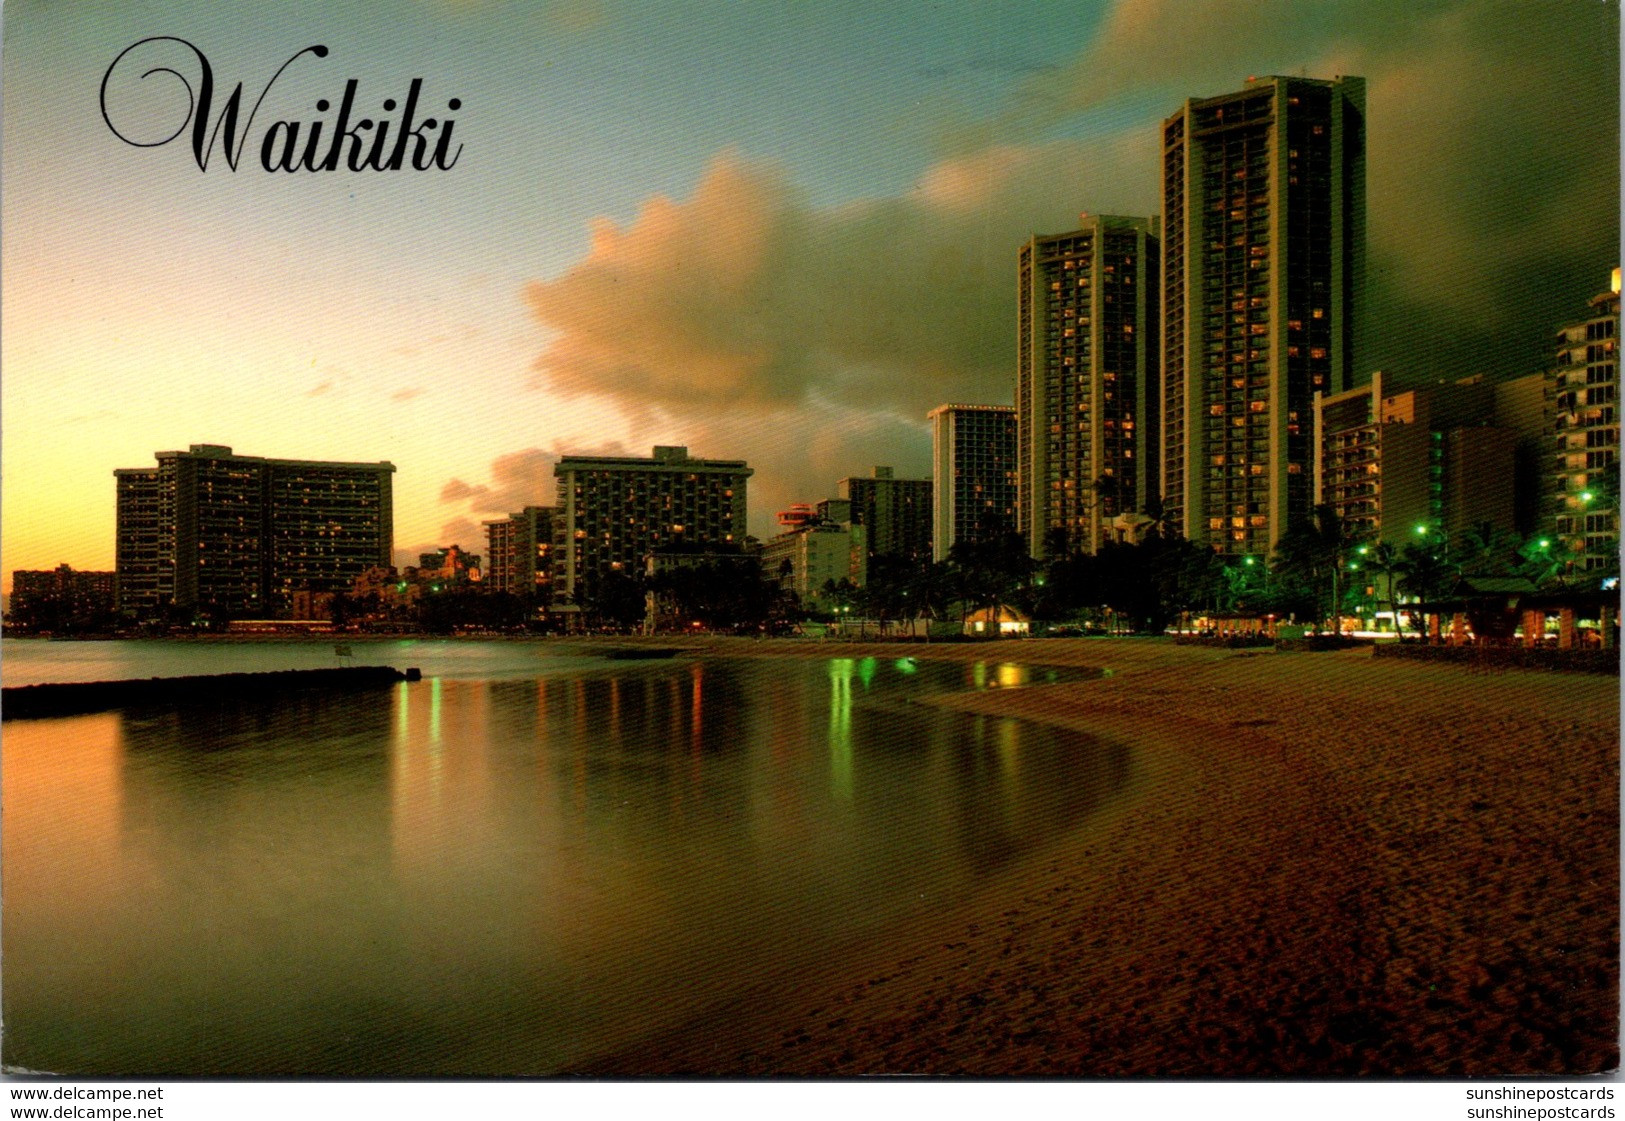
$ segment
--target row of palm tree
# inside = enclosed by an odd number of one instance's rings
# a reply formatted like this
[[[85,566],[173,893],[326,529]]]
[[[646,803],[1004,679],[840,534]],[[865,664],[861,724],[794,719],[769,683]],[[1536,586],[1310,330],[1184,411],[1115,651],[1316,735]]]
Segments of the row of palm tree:
[[[1413,535],[1401,545],[1387,540],[1365,540],[1352,534],[1330,506],[1318,506],[1310,519],[1292,527],[1280,540],[1268,571],[1280,582],[1275,598],[1308,595],[1313,605],[1307,617],[1331,620],[1334,630],[1350,607],[1364,602],[1364,594],[1353,594],[1355,588],[1372,587],[1377,611],[1385,608],[1397,617],[1402,594],[1412,602],[1429,602],[1448,596],[1462,578],[1516,578],[1542,589],[1565,587],[1580,578],[1596,578],[1596,572],[1580,572],[1564,543],[1547,535],[1523,536],[1490,522],[1480,522],[1452,537],[1429,525],[1415,526]],[[1253,606],[1266,606],[1272,597],[1252,595]],[[1364,572],[1380,578],[1369,585],[1359,576]]]

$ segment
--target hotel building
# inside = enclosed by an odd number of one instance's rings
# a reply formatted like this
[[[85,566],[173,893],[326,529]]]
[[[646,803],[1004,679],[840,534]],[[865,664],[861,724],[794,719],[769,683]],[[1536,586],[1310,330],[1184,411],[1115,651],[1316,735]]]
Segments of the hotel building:
[[[635,578],[644,572],[647,555],[660,549],[743,547],[746,536],[747,481],[753,472],[744,461],[692,459],[686,447],[655,447],[651,457],[566,456],[555,465],[558,493],[554,515],[554,577],[557,596],[578,606],[604,576],[617,570]]]
[[[864,528],[868,556],[895,555],[923,564],[932,558],[932,507],[933,483],[931,479],[898,479],[890,466],[876,466],[870,478],[852,477],[838,481],[839,498],[850,505],[842,508],[846,517],[830,516],[831,521],[849,521]]]
[[[823,593],[827,584],[838,584],[844,580],[860,586],[863,569],[863,528],[845,524],[813,522],[797,526],[771,538],[763,544],[760,560],[765,578],[796,594],[803,606],[827,609],[830,605]]]
[[[1553,424],[1549,471],[1548,511],[1555,534],[1574,556],[1577,569],[1617,571],[1619,564],[1619,428],[1616,411],[1618,326],[1620,311],[1620,270],[1614,271],[1611,288],[1590,299],[1590,315],[1557,331],[1556,369],[1552,378]]]
[[[286,617],[297,594],[347,590],[368,567],[390,564],[392,551],[392,464],[286,460],[237,455],[222,445],[192,445],[188,451],[158,451],[156,467],[115,470],[117,497],[116,566],[120,612],[154,618],[169,606],[210,610],[242,619]]]
[[[1141,510],[1158,494],[1157,438],[1159,405],[1158,339],[1159,219],[1085,214],[1078,230],[1034,237],[1020,248],[1018,270],[1017,435],[1018,526],[1035,558],[1099,549],[1114,518]]]
[[[1518,528],[1515,458],[1521,432],[1502,416],[1500,388],[1479,378],[1409,390],[1391,389],[1380,371],[1367,385],[1315,400],[1314,418],[1317,443],[1314,502],[1332,506],[1350,537],[1402,545],[1419,529],[1452,537],[1485,522],[1510,533]]]
[[[1252,78],[1236,93],[1188,101],[1163,124],[1163,508],[1170,527],[1227,555],[1267,555],[1291,523],[1312,513],[1315,460],[1311,430],[1315,394],[1339,395],[1359,384],[1365,244],[1365,83],[1361,79]]]
[[[1017,477],[1017,421],[1014,407],[998,405],[943,404],[928,414],[932,427],[933,451],[933,507],[932,536],[935,560],[944,561],[955,544],[991,542],[1016,529]]]

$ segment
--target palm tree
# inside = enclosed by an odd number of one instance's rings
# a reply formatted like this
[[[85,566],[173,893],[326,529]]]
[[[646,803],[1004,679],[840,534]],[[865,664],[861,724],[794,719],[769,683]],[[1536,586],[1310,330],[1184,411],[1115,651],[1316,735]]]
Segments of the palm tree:
[[[926,640],[930,641],[930,623],[946,611],[953,595],[953,574],[949,565],[944,562],[928,562],[920,568],[909,586],[909,601],[916,618],[923,616],[927,619]]]
[[[1399,630],[1397,606],[1397,598],[1395,594],[1395,576],[1401,569],[1402,562],[1399,550],[1391,542],[1379,541],[1374,544],[1360,547],[1365,549],[1364,557],[1365,564],[1373,571],[1382,575],[1387,593],[1386,601],[1393,619],[1396,634]]]
[[[1318,609],[1322,587],[1329,581],[1334,634],[1341,634],[1341,572],[1346,551],[1354,543],[1332,505],[1322,504],[1315,507],[1310,519],[1293,524],[1277,543],[1274,567],[1281,575],[1300,578],[1313,591]]]
[[[1455,553],[1463,573],[1478,576],[1506,576],[1514,570],[1520,542],[1517,535],[1500,527],[1489,521],[1480,521],[1457,537],[1455,544]]]
[[[1453,584],[1458,570],[1429,543],[1411,542],[1404,547],[1401,558],[1395,566],[1400,575],[1400,588],[1423,602],[1437,599]],[[1416,623],[1419,636],[1423,633],[1421,615],[1416,613]]]

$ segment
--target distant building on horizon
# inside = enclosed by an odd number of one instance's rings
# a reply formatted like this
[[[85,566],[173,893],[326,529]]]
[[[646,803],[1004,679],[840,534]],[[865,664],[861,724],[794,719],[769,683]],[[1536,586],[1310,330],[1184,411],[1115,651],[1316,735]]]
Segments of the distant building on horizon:
[[[347,591],[368,567],[389,565],[393,555],[392,464],[272,459],[234,454],[230,447],[203,444],[155,454],[157,466],[115,470],[117,500],[116,567],[119,612],[142,618],[159,618],[170,608],[213,611],[232,618],[279,618],[294,610],[295,594]]]
[[[753,472],[745,461],[694,459],[683,446],[657,446],[650,457],[565,456],[554,467],[559,490],[555,507],[555,552],[553,560],[557,594],[577,607],[609,573],[620,572],[634,579],[644,573],[646,557],[655,551],[714,550],[721,547],[743,550],[746,538],[747,482]]]
[[[933,484],[931,479],[898,479],[890,466],[876,466],[871,477],[849,477],[838,482],[839,500],[849,504],[846,517],[830,517],[835,522],[847,521],[864,527],[868,556],[895,555],[923,565],[932,559],[932,504]]]
[[[1312,513],[1315,456],[1311,431],[1315,392],[1336,396],[1362,383],[1366,209],[1365,82],[1360,78],[1260,77],[1233,93],[1188,101],[1162,125],[1163,256],[1163,514],[1170,528],[1230,556],[1266,556],[1292,523]]]
[[[1017,420],[1014,406],[946,403],[931,411],[933,450],[933,506],[932,535],[934,560],[944,561],[955,544],[990,542],[1016,530],[1017,478]]]
[[[1620,305],[1620,269],[1614,269],[1610,287],[1589,300],[1590,314],[1556,331],[1556,367],[1551,380],[1553,407],[1551,442],[1548,453],[1548,511],[1553,531],[1575,557],[1575,567],[1590,571],[1619,569],[1619,428],[1617,416],[1617,370]]]
[[[479,583],[483,582],[482,559],[480,555],[468,553],[457,543],[440,549],[419,555],[416,571],[425,578],[441,580],[453,585]]]
[[[1161,252],[1159,219],[1085,214],[1078,230],[1033,237],[1019,249],[1016,414],[1018,421],[1018,525],[1032,556],[1040,558],[1099,550],[1115,517],[1142,510],[1158,492],[1157,436],[1159,428],[1158,296]]]

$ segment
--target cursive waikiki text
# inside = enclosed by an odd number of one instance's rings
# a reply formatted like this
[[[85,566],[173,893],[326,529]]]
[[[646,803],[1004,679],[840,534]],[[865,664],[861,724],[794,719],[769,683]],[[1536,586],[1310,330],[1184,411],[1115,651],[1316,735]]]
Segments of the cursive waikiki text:
[[[312,45],[296,53],[275,72],[244,117],[242,82],[216,107],[214,75],[206,55],[189,41],[171,36],[152,36],[130,45],[113,60],[102,80],[100,98],[102,117],[117,138],[135,147],[162,147],[188,131],[192,155],[200,171],[206,171],[216,149],[232,171],[236,171],[262,102],[283,71],[306,54],[325,59],[330,51],[325,45]],[[385,98],[377,118],[356,115],[357,79],[348,80],[332,118],[307,121],[275,120],[262,128],[259,146],[260,163],[266,171],[378,171],[452,169],[461,154],[462,144],[452,147],[453,119],[418,116],[423,79],[413,78],[396,119],[397,99]],[[136,80],[143,82],[162,76],[181,85],[171,98],[180,123],[162,139],[136,139],[122,131],[109,112],[108,86],[128,56],[149,44],[178,43],[196,56],[200,71],[194,82],[172,66],[153,65],[141,70]],[[325,97],[314,104],[318,114],[328,114],[333,106]],[[452,97],[446,104],[453,113],[462,107],[460,100]],[[140,65],[133,57],[123,74]]]

